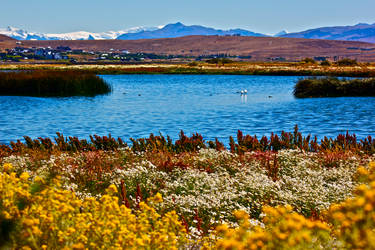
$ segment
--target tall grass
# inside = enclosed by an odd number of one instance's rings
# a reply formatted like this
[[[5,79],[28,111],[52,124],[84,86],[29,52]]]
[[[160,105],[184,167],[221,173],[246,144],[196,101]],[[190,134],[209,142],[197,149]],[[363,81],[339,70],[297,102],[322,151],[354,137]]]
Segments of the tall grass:
[[[355,96],[375,96],[375,78],[363,79],[355,79],[351,80],[345,79],[341,80],[337,78],[329,77],[323,78],[310,78],[299,80],[295,86],[294,90],[294,94],[297,98],[318,97],[326,97]]]
[[[37,71],[1,72],[0,73],[0,95],[23,96],[50,97],[84,96],[93,96],[101,94],[106,94],[111,92],[111,86],[102,79],[93,73],[78,71],[46,71],[39,70]]]

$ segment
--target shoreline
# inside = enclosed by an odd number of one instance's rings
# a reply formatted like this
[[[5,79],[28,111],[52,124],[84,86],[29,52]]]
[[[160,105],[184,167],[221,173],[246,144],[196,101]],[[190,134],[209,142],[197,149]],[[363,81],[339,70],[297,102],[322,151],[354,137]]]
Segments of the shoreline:
[[[213,149],[221,151],[228,151],[239,154],[256,151],[263,152],[269,151],[274,152],[282,150],[300,150],[306,152],[324,152],[332,150],[351,151],[365,153],[371,155],[375,153],[375,139],[370,135],[362,139],[358,139],[356,135],[348,132],[345,134],[339,134],[335,137],[325,137],[318,139],[316,135],[307,134],[302,134],[299,130],[296,124],[293,131],[289,132],[283,131],[279,134],[273,133],[269,136],[265,135],[261,136],[245,134],[238,130],[237,135],[229,136],[229,146],[216,138],[213,140],[206,140],[200,133],[192,133],[189,137],[181,129],[178,139],[172,140],[170,136],[166,135],[155,135],[152,133],[146,138],[134,138],[130,137],[128,141],[125,138],[108,136],[90,135],[89,139],[79,138],[75,136],[65,136],[61,133],[57,132],[55,137],[44,137],[32,138],[24,135],[23,140],[12,141],[8,144],[4,143],[0,143],[0,149],[10,152],[17,152],[27,148],[50,151],[56,150],[65,151],[85,151],[108,150],[117,150],[124,147],[128,147],[137,152],[141,152],[151,150],[156,152],[165,151],[177,153],[188,152],[195,152],[201,149]]]

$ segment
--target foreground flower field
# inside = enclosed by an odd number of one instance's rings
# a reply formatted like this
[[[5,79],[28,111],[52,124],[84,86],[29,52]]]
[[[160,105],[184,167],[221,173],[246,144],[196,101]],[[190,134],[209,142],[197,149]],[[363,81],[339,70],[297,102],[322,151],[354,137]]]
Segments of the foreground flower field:
[[[351,140],[345,140],[345,146],[328,148],[319,146],[314,150],[304,150],[296,139],[287,149],[273,150],[250,150],[249,137],[238,136],[239,141],[228,151],[218,141],[213,149],[200,143],[198,134],[190,138],[182,136],[175,144],[162,143],[162,138],[151,137],[144,140],[134,140],[132,148],[117,140],[117,146],[111,148],[104,138],[97,137],[92,140],[96,146],[83,149],[77,143],[74,151],[58,140],[56,146],[48,144],[46,140],[17,143],[10,147],[3,146],[0,151],[0,224],[0,241],[4,247],[29,249],[84,248],[94,249],[131,248],[160,249],[172,248],[191,249],[207,248],[220,249],[281,249],[288,248],[303,249],[307,248],[340,249],[354,248],[371,249],[375,247],[375,212],[375,154]],[[153,147],[146,142],[156,142]],[[347,135],[346,139],[354,139]]]

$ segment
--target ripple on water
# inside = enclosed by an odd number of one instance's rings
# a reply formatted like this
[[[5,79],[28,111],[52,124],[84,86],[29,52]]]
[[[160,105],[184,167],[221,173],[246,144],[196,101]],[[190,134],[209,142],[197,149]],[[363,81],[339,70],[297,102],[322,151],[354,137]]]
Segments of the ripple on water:
[[[271,132],[292,131],[295,124],[299,125],[301,132],[321,136],[335,136],[348,130],[361,138],[375,134],[375,98],[325,98],[295,99],[292,94],[293,86],[300,77],[272,76],[231,76],[209,75],[109,75],[101,76],[113,86],[113,94],[94,97],[52,98],[14,97],[0,96],[0,142],[4,143],[21,138],[24,134],[35,138],[41,136],[54,136],[56,131],[62,132],[67,136],[77,136],[85,139],[91,134],[120,136],[127,140],[129,137],[138,138],[161,132],[169,135],[174,139],[178,138],[178,134],[181,129],[187,134],[198,132],[211,141],[216,137],[227,143],[230,135],[235,136],[238,129],[248,134],[267,135]],[[243,89],[248,89],[248,96],[242,96],[237,92]]]

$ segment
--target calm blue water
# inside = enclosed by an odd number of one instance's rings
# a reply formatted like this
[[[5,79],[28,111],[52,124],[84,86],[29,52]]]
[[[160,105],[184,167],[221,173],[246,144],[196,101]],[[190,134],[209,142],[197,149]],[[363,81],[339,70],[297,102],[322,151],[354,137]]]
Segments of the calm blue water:
[[[152,133],[162,133],[176,139],[181,128],[187,134],[199,132],[207,139],[219,138],[227,144],[229,135],[235,136],[238,129],[249,134],[268,135],[272,132],[293,131],[294,124],[298,124],[304,134],[310,133],[319,137],[328,136],[332,137],[347,130],[361,138],[370,135],[375,136],[375,98],[335,98],[295,99],[292,94],[293,86],[300,77],[270,76],[239,76],[197,75],[117,75],[113,76],[101,76],[113,86],[113,93],[108,96],[64,98],[44,98],[0,96],[0,143],[8,143],[27,135],[33,138],[40,137],[53,137],[58,130],[67,136],[77,136],[85,139],[91,134],[119,136],[124,139],[145,137]],[[246,88],[248,92],[247,97],[235,92]]]

